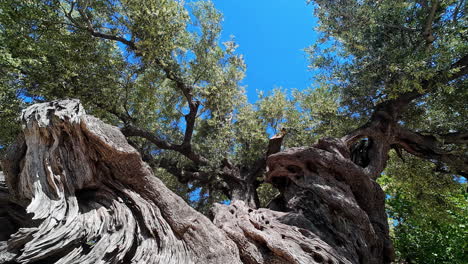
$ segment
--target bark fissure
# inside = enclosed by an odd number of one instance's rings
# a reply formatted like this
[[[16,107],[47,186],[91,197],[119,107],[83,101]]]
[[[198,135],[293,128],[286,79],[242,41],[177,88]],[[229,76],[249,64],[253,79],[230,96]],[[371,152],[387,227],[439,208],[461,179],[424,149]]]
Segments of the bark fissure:
[[[248,198],[234,199],[231,205],[215,205],[213,222],[190,207],[180,198],[166,188],[153,174],[149,166],[142,161],[140,153],[129,144],[120,130],[86,114],[77,99],[32,105],[23,112],[24,135],[17,144],[12,146],[2,164],[8,188],[0,184],[0,204],[17,203],[11,210],[21,216],[21,209],[25,210],[24,216],[19,218],[12,213],[0,211],[6,219],[16,225],[13,232],[5,233],[0,227],[0,260],[12,263],[35,263],[43,261],[57,263],[270,263],[385,263],[373,256],[391,247],[376,238],[386,238],[386,228],[381,222],[383,213],[381,204],[382,198],[371,179],[365,176],[363,169],[352,162],[345,146],[341,141],[323,141],[313,146],[302,159],[293,160],[298,168],[313,168],[315,175],[305,174],[300,179],[307,181],[320,179],[329,181],[329,175],[339,175],[336,182],[342,190],[343,198],[317,189],[315,185],[301,184],[296,178],[282,190],[287,213],[267,209],[255,209],[242,201]],[[272,138],[268,151],[269,157],[260,159],[249,173],[241,174],[226,160],[225,167],[230,167],[237,176],[231,180],[242,186],[232,196],[246,196],[242,189],[255,184],[265,165],[269,165],[268,175],[275,175],[279,171],[271,166],[280,164],[291,152],[279,153],[283,134]],[[347,241],[345,236],[354,230],[362,230],[352,239]],[[371,257],[357,257],[369,252],[369,248],[377,248]],[[369,206],[363,203],[363,199],[373,199]],[[369,195],[359,197],[359,190]],[[359,226],[354,218],[362,220]],[[319,212],[325,218],[318,218]],[[324,221],[331,226],[323,225]]]

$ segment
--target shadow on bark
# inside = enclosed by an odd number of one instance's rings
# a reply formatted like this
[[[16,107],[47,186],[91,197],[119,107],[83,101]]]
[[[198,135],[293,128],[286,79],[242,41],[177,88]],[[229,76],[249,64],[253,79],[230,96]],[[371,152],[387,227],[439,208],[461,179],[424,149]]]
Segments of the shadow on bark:
[[[386,221],[383,192],[369,177],[365,177],[361,168],[352,163],[345,147],[339,140],[323,140],[313,147],[293,149],[270,156],[268,160],[269,173],[266,180],[276,185],[282,191],[276,206],[284,212],[262,208],[255,211],[240,201],[233,201],[231,205],[218,205],[213,209],[214,221],[210,220],[190,207],[179,197],[165,187],[118,129],[86,114],[78,100],[64,100],[33,105],[24,111],[21,118],[24,125],[23,136],[11,147],[2,163],[6,185],[0,185],[0,262],[9,263],[325,263],[389,263],[392,251]]]

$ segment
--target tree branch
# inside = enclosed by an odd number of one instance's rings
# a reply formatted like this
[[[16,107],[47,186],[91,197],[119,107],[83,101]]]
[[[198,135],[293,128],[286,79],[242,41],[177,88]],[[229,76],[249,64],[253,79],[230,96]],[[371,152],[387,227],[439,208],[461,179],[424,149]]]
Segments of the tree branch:
[[[176,87],[181,91],[186,100],[189,107],[189,113],[185,115],[186,125],[183,142],[179,145],[171,144],[161,139],[152,133],[133,125],[133,120],[128,116],[123,115],[116,111],[109,111],[122,120],[126,124],[122,131],[126,136],[137,136],[142,137],[155,144],[158,148],[177,151],[199,165],[203,165],[208,163],[206,159],[192,150],[191,141],[192,138],[200,102],[193,98],[193,85],[187,85],[183,78],[176,72],[177,65],[168,65],[164,63],[159,59],[155,59],[155,63],[161,68],[167,78],[175,83]],[[81,17],[86,22],[85,26],[80,25],[71,15],[75,4],[73,3],[69,12],[64,14],[77,28],[88,31],[91,35],[95,37],[119,42],[127,46],[130,50],[134,51],[137,56],[142,56],[142,52],[138,48],[136,43],[123,37],[104,33],[95,30],[89,18],[83,8],[78,7],[77,9]]]
[[[454,133],[449,133],[445,134],[437,135],[437,138],[441,139],[443,144],[468,144],[468,132],[452,132]]]
[[[468,133],[452,133],[438,136],[428,135],[424,135],[399,126],[396,134],[394,143],[400,146],[409,153],[415,156],[435,162],[433,163],[441,162],[445,164],[453,170],[453,172],[462,175],[466,175],[468,172],[468,157],[465,155],[457,155],[444,150],[442,147],[445,144],[462,143],[466,144],[468,140]],[[442,141],[438,140],[440,137]]]
[[[423,36],[426,42],[427,47],[428,46],[434,42],[435,38],[432,33],[432,25],[434,21],[435,17],[436,11],[439,5],[439,2],[436,0],[432,0],[431,3],[432,6],[429,12],[429,14],[426,20],[426,22],[423,31]]]
[[[70,12],[67,16],[72,22],[80,28],[84,28],[93,36],[99,38],[115,41],[122,42],[120,43],[124,44],[132,50],[136,52],[138,50],[135,42],[125,39],[124,37],[103,33],[95,30],[90,20],[82,8],[78,8],[78,11],[81,17],[85,20],[86,26],[87,27],[83,27],[76,22],[72,17]],[[72,8],[73,10],[73,5]]]
[[[265,156],[260,158],[255,162],[253,167],[250,171],[249,176],[251,178],[256,179],[259,174],[266,168],[266,163],[267,159],[269,156],[274,154],[280,152],[283,141],[284,138],[287,133],[286,129],[282,129],[281,132],[275,135],[269,139],[269,141],[266,152]]]
[[[453,70],[457,69],[458,70],[454,73],[453,73],[447,77],[447,81],[452,81],[468,74],[468,54],[466,54],[456,62],[450,66],[449,70]]]
[[[185,184],[195,181],[200,184],[207,184],[210,180],[209,173],[200,171],[196,166],[188,166],[180,167],[177,161],[162,157],[163,158],[155,158],[150,152],[150,150],[146,149],[139,144],[135,142],[130,139],[127,139],[130,145],[137,149],[141,155],[143,161],[147,163],[153,168],[162,168],[172,175],[175,176],[180,183]]]
[[[442,82],[446,83],[457,79],[467,74],[468,70],[468,55],[465,55],[456,62],[451,65],[447,70],[441,71],[431,79],[422,81],[423,90],[427,93],[420,93],[416,91],[407,92],[402,94],[397,98],[380,103],[376,106],[370,119],[367,123],[341,138],[350,149],[359,139],[367,137],[369,142],[365,150],[362,148],[354,151],[355,155],[361,155],[353,157],[356,160],[369,160],[364,164],[359,164],[364,167],[366,172],[370,177],[374,178],[378,177],[385,167],[388,159],[388,153],[394,144],[398,144],[410,153],[422,158],[439,160],[446,163],[452,163],[450,159],[456,159],[456,166],[461,173],[466,173],[467,169],[458,158],[440,154],[429,154],[429,150],[435,151],[432,146],[425,152],[410,146],[424,141],[422,148],[429,148],[428,141],[423,140],[419,137],[413,136],[409,136],[409,132],[402,134],[403,128],[396,123],[401,119],[401,115],[412,101],[432,91],[437,83]],[[463,133],[453,133],[445,135],[448,142],[457,143],[466,142],[466,135]],[[404,138],[396,141],[395,137],[400,134],[405,136],[412,143],[405,142]],[[449,74],[449,72],[458,69],[455,73]]]
[[[121,129],[122,133],[127,137],[135,136],[147,139],[149,141],[154,144],[159,148],[165,150],[171,150],[179,152],[193,162],[198,165],[204,165],[208,164],[208,160],[202,156],[194,152],[191,148],[187,148],[184,144],[178,145],[171,144],[155,135],[154,133],[140,128],[130,124],[129,124]]]

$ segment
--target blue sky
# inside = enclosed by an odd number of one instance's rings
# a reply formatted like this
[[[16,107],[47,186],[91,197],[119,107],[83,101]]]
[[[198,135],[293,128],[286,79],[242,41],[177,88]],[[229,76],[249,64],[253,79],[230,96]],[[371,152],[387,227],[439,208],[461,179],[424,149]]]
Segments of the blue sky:
[[[247,93],[250,103],[257,100],[257,90],[269,91],[276,87],[303,89],[311,85],[312,73],[307,70],[307,58],[304,49],[316,40],[317,35],[314,31],[317,20],[313,15],[313,5],[306,5],[306,0],[213,0],[216,8],[222,12],[224,16],[222,40],[228,40],[230,35],[234,35],[239,48],[238,53],[243,54],[247,65],[247,75],[242,84],[247,86]]]

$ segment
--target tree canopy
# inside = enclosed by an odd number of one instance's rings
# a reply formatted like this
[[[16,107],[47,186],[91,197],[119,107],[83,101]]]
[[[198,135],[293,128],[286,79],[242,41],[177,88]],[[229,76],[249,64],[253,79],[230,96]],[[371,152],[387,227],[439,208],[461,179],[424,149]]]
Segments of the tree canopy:
[[[431,263],[420,256],[433,251],[436,259],[450,263],[465,257],[466,243],[457,248],[451,241],[463,241],[467,235],[462,231],[466,216],[466,176],[468,172],[467,143],[468,60],[466,0],[370,1],[312,1],[319,24],[320,40],[305,50],[310,57],[310,67],[320,69],[311,87],[303,90],[276,89],[253,104],[248,103],[240,82],[244,77],[246,66],[234,39],[220,44],[222,15],[210,1],[185,2],[170,0],[129,1],[87,0],[22,1],[4,0],[0,5],[0,146],[8,146],[19,131],[16,113],[31,103],[63,98],[79,98],[91,113],[119,127],[131,144],[139,150],[144,160],[163,175],[166,184],[189,201],[195,190],[200,192],[191,204],[206,213],[213,202],[240,199],[252,206],[264,205],[277,192],[269,185],[263,184],[266,156],[286,147],[310,145],[317,139],[326,136],[341,137],[352,150],[354,161],[366,169],[387,190],[389,214],[395,221],[392,225],[400,258],[410,263]],[[426,243],[428,239],[441,242],[446,251],[440,252]],[[410,244],[422,245],[417,249],[411,249]]]
[[[320,20],[319,29],[323,37],[308,50],[311,57],[311,66],[327,70],[317,78],[334,94],[338,94],[337,101],[341,114],[340,118],[351,119],[362,127],[351,134],[365,139],[359,146],[357,153],[377,154],[380,148],[392,149],[388,166],[379,180],[388,194],[387,202],[391,224],[394,228],[395,244],[400,259],[409,263],[462,263],[466,256],[466,233],[464,226],[467,214],[466,208],[467,130],[467,80],[468,48],[466,36],[466,1],[315,1],[316,13]],[[365,130],[375,126],[391,137],[386,147],[373,129],[370,134]],[[368,151],[374,146],[378,151]],[[364,157],[364,162],[369,162],[368,157]],[[376,166],[386,166],[384,162]]]

